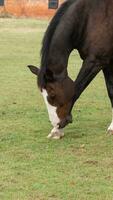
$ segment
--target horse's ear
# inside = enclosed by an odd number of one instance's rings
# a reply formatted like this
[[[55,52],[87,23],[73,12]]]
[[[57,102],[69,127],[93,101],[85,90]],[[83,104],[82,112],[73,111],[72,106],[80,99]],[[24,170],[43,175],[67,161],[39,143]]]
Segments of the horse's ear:
[[[26,66],[28,67],[33,74],[38,75],[39,73],[39,68],[36,68],[38,67],[31,65]]]

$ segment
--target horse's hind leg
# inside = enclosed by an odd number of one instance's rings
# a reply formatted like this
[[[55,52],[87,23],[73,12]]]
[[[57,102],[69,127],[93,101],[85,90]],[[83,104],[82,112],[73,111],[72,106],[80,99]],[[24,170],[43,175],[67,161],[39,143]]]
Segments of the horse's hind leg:
[[[113,63],[111,66],[107,66],[107,67],[103,69],[103,71],[105,79],[107,89],[109,98],[110,98],[112,109],[112,121],[109,127],[108,128],[108,132],[109,134],[113,134]]]

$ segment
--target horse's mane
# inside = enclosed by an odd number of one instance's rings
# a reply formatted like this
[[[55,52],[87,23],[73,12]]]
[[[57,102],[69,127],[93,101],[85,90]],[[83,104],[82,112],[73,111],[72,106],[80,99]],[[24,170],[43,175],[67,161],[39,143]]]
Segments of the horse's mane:
[[[53,18],[52,19],[45,33],[44,37],[42,41],[41,58],[41,66],[38,80],[38,84],[40,88],[44,87],[45,83],[45,80],[44,79],[47,66],[48,62],[48,54],[52,39],[56,29],[58,25],[59,24],[62,17],[65,13],[71,4],[75,2],[77,0],[68,0],[64,2],[60,7]]]

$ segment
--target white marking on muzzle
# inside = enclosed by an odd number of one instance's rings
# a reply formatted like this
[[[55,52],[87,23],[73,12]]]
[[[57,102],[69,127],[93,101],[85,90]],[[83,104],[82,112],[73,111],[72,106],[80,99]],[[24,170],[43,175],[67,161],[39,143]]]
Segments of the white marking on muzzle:
[[[57,107],[50,105],[47,99],[47,97],[48,95],[46,90],[44,88],[42,91],[42,94],[44,98],[45,103],[47,107],[48,112],[50,121],[52,122],[50,123],[54,126],[52,127],[58,127],[58,122],[59,124],[60,120],[58,116],[56,111],[57,109]]]

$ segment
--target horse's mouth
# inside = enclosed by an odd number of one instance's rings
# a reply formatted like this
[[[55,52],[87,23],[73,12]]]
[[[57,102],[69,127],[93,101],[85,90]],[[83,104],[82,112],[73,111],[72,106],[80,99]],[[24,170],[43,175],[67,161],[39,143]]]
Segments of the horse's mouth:
[[[60,121],[58,125],[59,127],[59,129],[61,129],[68,125],[70,123],[72,123],[72,115],[71,114],[69,115],[65,118]]]

